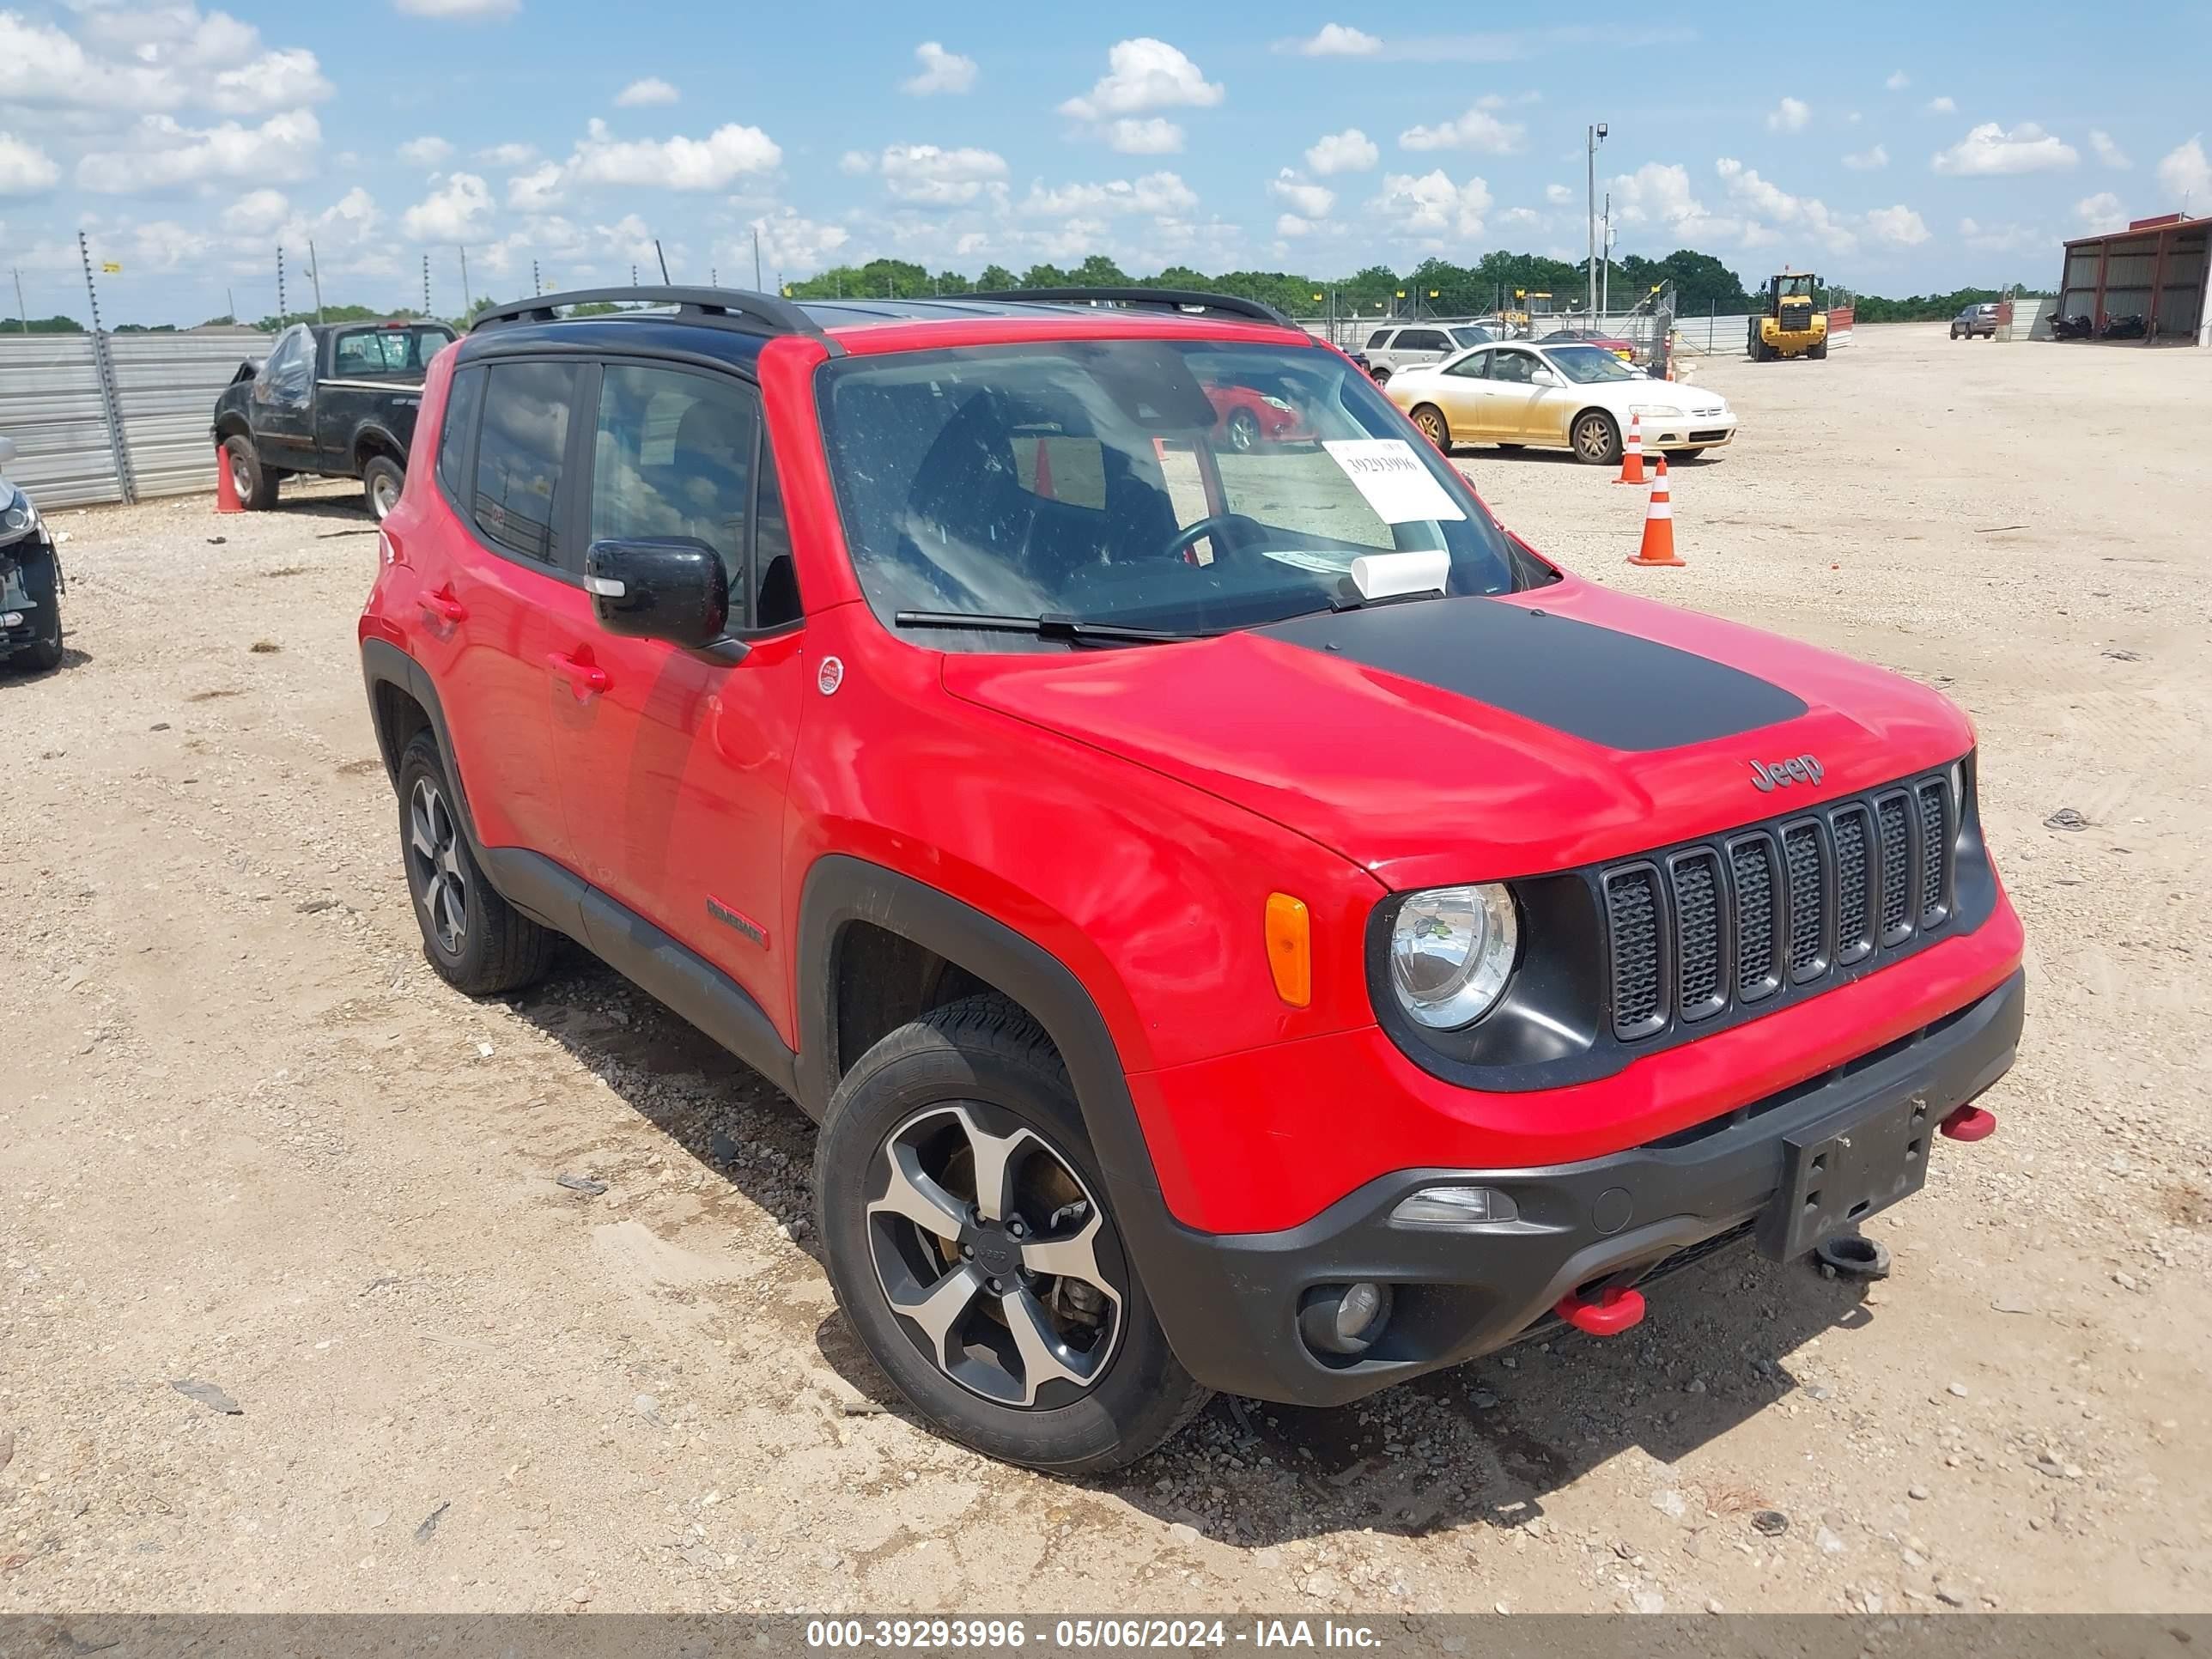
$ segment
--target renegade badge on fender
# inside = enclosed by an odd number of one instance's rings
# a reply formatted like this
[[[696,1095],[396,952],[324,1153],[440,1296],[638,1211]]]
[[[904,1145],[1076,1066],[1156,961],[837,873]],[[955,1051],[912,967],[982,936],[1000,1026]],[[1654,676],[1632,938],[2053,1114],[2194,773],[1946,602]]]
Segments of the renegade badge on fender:
[[[2021,933],[1984,846],[1968,721],[1936,692],[1822,651],[1575,580],[1501,529],[1471,489],[1349,361],[1252,301],[1153,289],[805,304],[732,290],[644,289],[561,295],[494,308],[428,371],[410,487],[388,517],[360,635],[371,710],[398,799],[398,848],[430,962],[464,992],[509,994],[544,971],[554,933],[578,940],[761,1070],[820,1122],[815,1183],[825,1269],[857,1335],[927,1422],[999,1457],[1068,1472],[1125,1464],[1169,1437],[1212,1390],[1334,1405],[1561,1324],[1601,1336],[1632,1326],[1662,1274],[1729,1245],[1798,1258],[1920,1188],[1940,1146],[1989,1132],[1979,1097],[2011,1065],[2022,1024]],[[1258,399],[1291,413],[1275,437],[1239,444],[1221,413]]]

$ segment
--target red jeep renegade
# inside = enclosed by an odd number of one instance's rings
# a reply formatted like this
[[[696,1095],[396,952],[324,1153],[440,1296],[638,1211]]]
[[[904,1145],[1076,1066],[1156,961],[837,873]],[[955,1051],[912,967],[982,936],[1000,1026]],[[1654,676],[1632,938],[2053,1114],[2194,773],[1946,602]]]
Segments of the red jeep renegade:
[[[579,941],[776,1082],[821,1124],[815,1176],[823,1254],[839,1300],[874,1358],[928,1422],[994,1455],[1066,1472],[1115,1467],[1155,1448],[1216,1389],[1293,1403],[1336,1404],[1562,1324],[1602,1335],[1635,1323],[1656,1275],[1729,1244],[1799,1257],[1921,1186],[1940,1131],[1970,1140],[1994,1123],[1973,1102],[2011,1064],[2022,1022],[2021,933],[1982,841],[1969,722],[1936,692],[1820,650],[1576,580],[1520,543],[1348,360],[1254,302],[1166,291],[1090,290],[803,307],[757,294],[673,289],[552,296],[492,310],[430,369],[412,459],[359,629],[370,708],[398,801],[401,849],[430,962],[465,993],[512,993],[544,970],[555,933]],[[1297,410],[1296,431],[1240,448],[1220,416],[1241,387]],[[650,308],[564,317],[608,297]]]

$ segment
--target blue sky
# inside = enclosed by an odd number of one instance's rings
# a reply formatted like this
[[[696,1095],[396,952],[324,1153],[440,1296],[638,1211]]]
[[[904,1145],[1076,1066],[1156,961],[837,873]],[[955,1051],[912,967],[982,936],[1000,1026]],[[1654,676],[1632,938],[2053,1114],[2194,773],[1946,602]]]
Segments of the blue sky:
[[[750,281],[757,229],[768,280],[886,254],[967,271],[1105,252],[1137,272],[1170,263],[1334,272],[1506,248],[1583,256],[1585,125],[1606,120],[1598,188],[1612,194],[1621,252],[1711,251],[1745,273],[1808,264],[1864,290],[1894,294],[2056,276],[2061,238],[2184,206],[2212,212],[2203,52],[2212,7],[2130,6],[2096,21],[2038,3],[1971,11],[1873,3],[1834,23],[1818,11],[1716,9],[1692,29],[1527,23],[1531,7],[1298,7],[1252,8],[841,5],[811,33],[806,7],[676,3],[613,8],[573,0],[383,0],[213,9],[185,0],[0,0],[0,266],[19,266],[32,314],[83,311],[75,232],[124,270],[102,281],[105,319],[193,322],[235,304],[249,318],[275,308],[275,246],[286,246],[293,305],[307,297],[307,243],[316,243],[326,298],[386,305],[419,301],[427,252],[435,307],[458,310],[464,246],[473,292],[526,293],[535,258],[549,288],[625,280],[659,237],[678,280]],[[1756,50],[1754,35],[1796,28],[1805,49]]]

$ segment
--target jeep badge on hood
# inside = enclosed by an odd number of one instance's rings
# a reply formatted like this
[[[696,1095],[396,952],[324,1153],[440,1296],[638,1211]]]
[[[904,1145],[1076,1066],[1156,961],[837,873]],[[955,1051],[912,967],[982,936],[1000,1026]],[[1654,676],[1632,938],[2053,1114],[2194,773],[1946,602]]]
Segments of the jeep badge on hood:
[[[1784,761],[1764,764],[1756,760],[1749,761],[1754,787],[1763,793],[1771,793],[1777,788],[1802,781],[1817,783],[1821,781],[1825,772],[1820,762],[1811,754],[1804,754]]]

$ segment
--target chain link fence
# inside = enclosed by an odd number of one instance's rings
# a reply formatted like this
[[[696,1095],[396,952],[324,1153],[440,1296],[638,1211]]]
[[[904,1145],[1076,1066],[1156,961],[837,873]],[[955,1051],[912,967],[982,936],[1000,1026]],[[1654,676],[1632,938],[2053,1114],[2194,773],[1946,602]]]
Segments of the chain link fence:
[[[260,357],[270,337],[253,331],[207,333],[0,336],[0,434],[13,438],[19,453],[8,474],[44,509],[119,502],[213,489],[216,471],[210,423],[215,399],[244,359]]]

